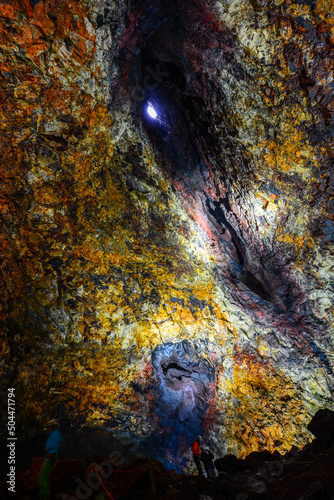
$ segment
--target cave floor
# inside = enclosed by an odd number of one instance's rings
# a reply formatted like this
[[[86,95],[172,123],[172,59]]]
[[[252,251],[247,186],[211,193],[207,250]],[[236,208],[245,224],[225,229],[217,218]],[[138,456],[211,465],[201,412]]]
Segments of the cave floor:
[[[238,459],[230,454],[216,460],[217,477],[210,479],[203,476],[179,474],[174,470],[167,471],[161,463],[148,457],[118,466],[116,457],[98,456],[92,457],[84,463],[80,460],[68,457],[57,460],[52,471],[52,500],[84,500],[88,499],[101,500],[239,500],[257,499],[262,500],[334,500],[334,412],[323,410],[318,412],[309,425],[309,429],[317,437],[300,451],[296,446],[284,455],[280,455],[277,451],[272,454],[268,451],[254,452],[244,459]],[[27,472],[18,474],[15,494],[6,490],[5,483],[2,483],[1,499],[14,498],[25,500],[34,500],[38,498],[37,491],[38,474],[44,458],[38,458],[32,460],[30,468]]]

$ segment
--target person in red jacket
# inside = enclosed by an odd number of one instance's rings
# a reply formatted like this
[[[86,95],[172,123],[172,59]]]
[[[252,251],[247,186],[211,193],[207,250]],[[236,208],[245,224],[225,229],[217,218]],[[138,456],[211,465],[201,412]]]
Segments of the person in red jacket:
[[[199,475],[203,475],[203,472],[201,462],[201,447],[200,449],[201,442],[201,438],[200,436],[196,438],[192,445],[193,457],[193,458],[197,468]]]

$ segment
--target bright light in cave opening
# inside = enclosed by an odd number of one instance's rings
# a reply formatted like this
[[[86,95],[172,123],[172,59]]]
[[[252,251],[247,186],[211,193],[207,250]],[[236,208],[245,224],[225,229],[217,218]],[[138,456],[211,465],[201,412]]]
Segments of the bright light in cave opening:
[[[152,103],[149,102],[147,107],[147,111],[150,117],[153,117],[151,118],[156,119],[158,115],[152,104]]]

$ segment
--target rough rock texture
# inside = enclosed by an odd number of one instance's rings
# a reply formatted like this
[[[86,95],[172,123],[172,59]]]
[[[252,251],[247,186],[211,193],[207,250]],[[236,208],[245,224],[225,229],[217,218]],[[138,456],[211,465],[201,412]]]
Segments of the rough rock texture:
[[[185,471],[191,459],[189,446],[195,435],[202,434],[218,454],[231,453],[241,457],[264,449],[284,453],[294,445],[301,447],[311,439],[306,424],[320,407],[333,408],[333,325],[334,219],[333,215],[334,7],[330,0],[236,0],[177,2],[106,0],[92,1],[16,0],[0,2],[1,28],[1,237],[1,343],[3,388],[16,387],[18,433],[34,437],[47,418],[58,417],[71,427],[102,425],[111,429],[115,438],[140,442],[139,451]],[[155,121],[146,112],[150,102],[159,115]]]

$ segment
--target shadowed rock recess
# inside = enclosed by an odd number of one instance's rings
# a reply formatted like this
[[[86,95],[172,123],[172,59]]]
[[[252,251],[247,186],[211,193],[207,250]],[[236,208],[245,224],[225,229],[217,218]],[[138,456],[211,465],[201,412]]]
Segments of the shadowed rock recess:
[[[7,387],[16,387],[16,432],[23,449],[35,441],[47,419],[59,417],[65,433],[104,428],[119,444],[136,450],[131,458],[148,457],[185,474],[194,470],[190,446],[195,436],[200,435],[218,457],[232,454],[239,458],[265,450],[285,455],[294,445],[300,449],[313,439],[306,426],[319,409],[333,410],[334,371],[334,281],[333,148],[334,126],[334,3],[330,0],[142,0],[0,0],[1,129],[0,238],[1,339],[2,435],[7,436]]]

